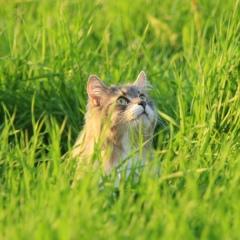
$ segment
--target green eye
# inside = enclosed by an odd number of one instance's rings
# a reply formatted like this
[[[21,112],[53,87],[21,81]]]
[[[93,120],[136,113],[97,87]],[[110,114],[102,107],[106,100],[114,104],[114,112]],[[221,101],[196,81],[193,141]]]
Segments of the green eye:
[[[121,105],[127,105],[128,103],[126,99],[122,97],[120,97],[119,99],[118,97],[117,103]]]
[[[144,95],[140,95],[139,98],[144,101],[147,101],[147,99]]]

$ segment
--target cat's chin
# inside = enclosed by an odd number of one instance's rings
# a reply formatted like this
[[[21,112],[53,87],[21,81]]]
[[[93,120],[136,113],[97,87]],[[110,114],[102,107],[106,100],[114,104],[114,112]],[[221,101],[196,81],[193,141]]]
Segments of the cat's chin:
[[[150,122],[151,122],[148,114],[146,113],[142,113],[134,119],[131,120],[132,126],[137,127],[141,126],[144,127],[149,127]]]
[[[147,117],[148,119],[148,115],[145,111],[141,114],[140,115],[139,117]]]
[[[147,117],[148,119],[149,115],[146,111],[147,110],[142,110],[136,118],[137,118]]]
[[[138,122],[137,121],[139,122],[139,120],[142,121],[143,119],[146,120],[150,117],[149,116],[144,110],[143,112],[136,116],[135,115],[135,119],[134,117],[131,121],[136,122],[134,121]]]

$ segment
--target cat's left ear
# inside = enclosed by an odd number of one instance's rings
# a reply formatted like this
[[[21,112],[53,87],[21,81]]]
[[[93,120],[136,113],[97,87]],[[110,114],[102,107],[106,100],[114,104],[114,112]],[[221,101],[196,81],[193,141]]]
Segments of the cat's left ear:
[[[146,75],[144,71],[141,71],[136,80],[134,83],[134,85],[138,87],[143,89],[145,92],[147,88],[147,82]]]
[[[88,80],[87,92],[88,92],[89,99],[92,104],[92,105],[96,106],[100,106],[103,98],[107,93],[107,88],[103,83],[97,76],[93,75],[91,75]]]

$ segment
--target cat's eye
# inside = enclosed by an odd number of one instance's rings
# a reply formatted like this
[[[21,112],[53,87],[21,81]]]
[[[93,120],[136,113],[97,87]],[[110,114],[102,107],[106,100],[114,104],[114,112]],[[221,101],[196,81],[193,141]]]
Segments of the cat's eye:
[[[139,98],[144,101],[147,101],[147,99],[144,95],[140,95]]]
[[[119,99],[118,97],[117,103],[121,105],[127,105],[128,103],[128,102],[124,97],[120,97]]]

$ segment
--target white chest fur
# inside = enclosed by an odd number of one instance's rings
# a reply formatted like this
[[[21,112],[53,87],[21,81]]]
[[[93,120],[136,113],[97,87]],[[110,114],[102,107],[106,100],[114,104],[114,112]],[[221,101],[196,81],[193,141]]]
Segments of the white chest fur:
[[[140,154],[139,147],[130,139],[129,138],[129,134],[127,131],[122,138],[121,141],[122,150],[120,154],[121,155],[121,159],[120,160],[116,166],[118,169],[118,181],[123,178],[128,179],[131,174],[134,174],[135,179],[137,178],[138,174],[138,168],[142,166],[144,164],[145,160],[143,154],[140,155]]]

